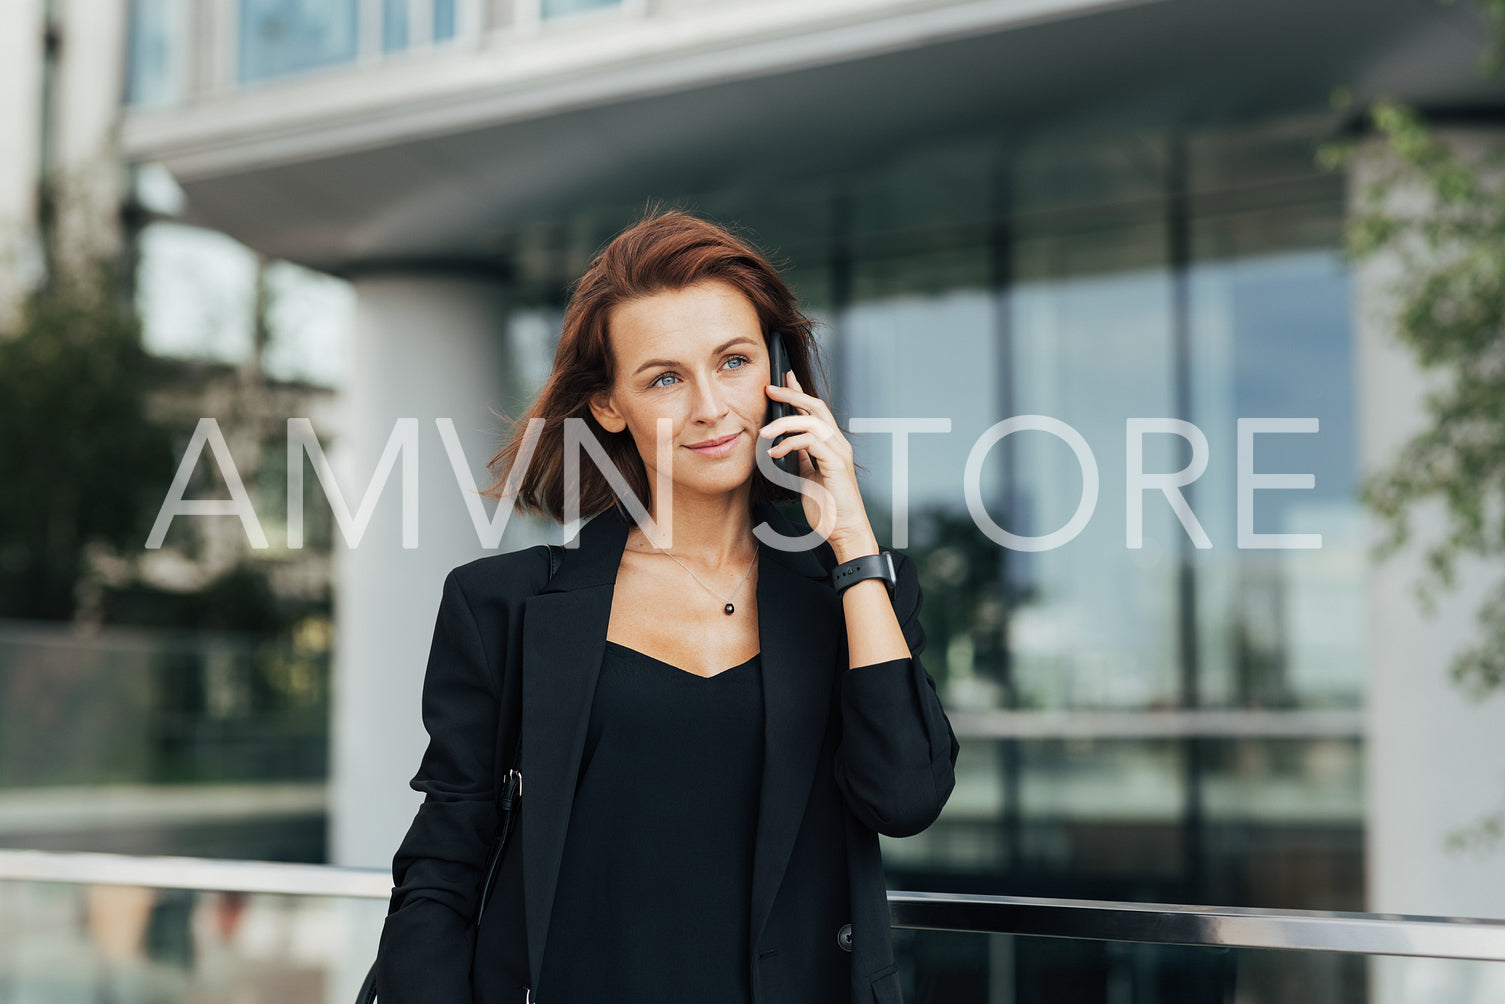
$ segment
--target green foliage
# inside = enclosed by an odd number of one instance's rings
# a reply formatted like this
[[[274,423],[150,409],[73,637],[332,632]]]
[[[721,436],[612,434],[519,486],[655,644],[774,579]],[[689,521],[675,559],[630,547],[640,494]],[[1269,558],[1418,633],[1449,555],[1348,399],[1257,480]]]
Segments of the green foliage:
[[[1368,109],[1367,120],[1390,156],[1363,191],[1346,235],[1347,250],[1357,259],[1385,253],[1401,263],[1394,331],[1434,382],[1424,401],[1426,424],[1383,469],[1370,476],[1361,496],[1387,529],[1377,553],[1385,558],[1411,540],[1411,516],[1420,503],[1440,503],[1445,513],[1445,534],[1426,547],[1427,576],[1417,587],[1424,609],[1434,609],[1439,592],[1454,587],[1459,558],[1498,559],[1505,551],[1505,184],[1505,148],[1485,150],[1482,157],[1466,157],[1434,131],[1414,109],[1385,100]],[[1480,699],[1505,686],[1505,584],[1502,580],[1477,612],[1480,631],[1472,645],[1454,656],[1451,675],[1471,695]],[[1486,67],[1497,70],[1505,43],[1505,0],[1485,0],[1493,40],[1484,57]],[[1318,160],[1331,168],[1350,162],[1357,144],[1347,140],[1324,147]],[[1334,103],[1346,106],[1349,96],[1339,93]]]
[[[1486,74],[1497,74],[1505,63],[1505,0],[1479,0],[1488,24],[1488,44],[1481,58],[1481,67]]]
[[[170,431],[146,414],[146,389],[159,382],[159,364],[142,349],[137,314],[117,293],[121,285],[110,266],[96,263],[49,284],[30,296],[9,330],[0,331],[0,516],[0,616],[67,621],[74,615],[76,586],[86,568],[85,549],[98,543],[124,551],[139,551],[176,467]]]

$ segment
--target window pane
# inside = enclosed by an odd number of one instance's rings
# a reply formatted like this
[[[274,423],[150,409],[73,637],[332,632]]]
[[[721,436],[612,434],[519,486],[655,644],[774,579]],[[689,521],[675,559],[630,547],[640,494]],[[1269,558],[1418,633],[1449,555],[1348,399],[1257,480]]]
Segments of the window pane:
[[[390,52],[405,49],[409,44],[408,19],[409,0],[383,0],[382,12],[383,16],[383,51]]]
[[[126,99],[129,104],[140,106],[164,105],[182,96],[180,90],[182,48],[179,42],[178,5],[172,0],[132,0],[130,11],[127,89]]]
[[[1012,621],[1016,705],[1036,709],[1152,707],[1178,703],[1176,563],[1171,529],[1180,530],[1169,508],[1145,507],[1145,548],[1125,548],[1126,420],[1174,415],[1171,297],[1162,224],[1155,222],[1081,234],[1051,233],[1023,238],[1016,253],[1021,280],[1011,293],[1014,356],[1011,367],[1013,414],[1046,416],[1064,423],[1085,441],[1098,474],[1096,509],[1077,537],[1049,550],[1010,552],[1010,588],[1020,599]],[[1047,431],[1023,431],[995,446],[989,463],[1001,467],[1008,488],[1004,510],[993,519],[1011,533],[1039,538],[1065,527],[1088,496],[1082,461],[1066,442]],[[1146,441],[1145,469],[1175,470],[1167,442]]]
[[[1304,250],[1197,264],[1192,273],[1194,419],[1212,441],[1213,461],[1195,487],[1195,509],[1215,546],[1194,556],[1199,594],[1197,620],[1202,704],[1240,707],[1359,706],[1364,678],[1364,543],[1357,489],[1355,407],[1347,273],[1336,250]],[[1306,473],[1316,475],[1314,489],[1253,492],[1253,528],[1256,533],[1321,533],[1320,550],[1259,550],[1238,548],[1238,418],[1316,418],[1319,431],[1311,434],[1261,434],[1253,437],[1252,468],[1256,473]]]
[[[239,80],[245,82],[270,78],[353,60],[357,56],[358,36],[358,0],[241,0]]]
[[[34,882],[2,882],[0,890],[0,990],[8,1004],[110,1002],[299,1002],[352,1000],[378,943],[387,906],[383,900]]]
[[[1387,959],[1321,951],[1292,951],[1201,946],[1185,946],[903,929],[894,931],[895,956],[900,960],[901,991],[905,1000],[1056,1004],[1063,1001],[1121,1004],[1200,1004],[1229,1001],[1245,1004],[1359,1004],[1372,999],[1371,978],[1383,979],[1380,974],[1406,974],[1412,993],[1396,996],[1394,1000],[1468,1002],[1491,1000],[1505,978],[1505,965],[1451,960]]]
[[[541,0],[541,14],[545,19],[573,14],[589,10],[618,6],[621,0]]]
[[[456,29],[456,11],[455,0],[433,0],[433,29],[432,36],[435,41],[444,41],[454,37]]]

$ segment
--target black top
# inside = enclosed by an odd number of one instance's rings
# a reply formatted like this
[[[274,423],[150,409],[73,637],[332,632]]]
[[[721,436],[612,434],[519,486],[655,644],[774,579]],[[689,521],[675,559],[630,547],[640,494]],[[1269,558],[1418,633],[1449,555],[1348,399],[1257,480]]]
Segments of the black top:
[[[710,677],[702,677],[608,640],[594,696],[535,999],[544,1004],[658,1004],[668,1001],[750,1003],[749,921],[752,856],[763,760],[763,706],[760,656]]]

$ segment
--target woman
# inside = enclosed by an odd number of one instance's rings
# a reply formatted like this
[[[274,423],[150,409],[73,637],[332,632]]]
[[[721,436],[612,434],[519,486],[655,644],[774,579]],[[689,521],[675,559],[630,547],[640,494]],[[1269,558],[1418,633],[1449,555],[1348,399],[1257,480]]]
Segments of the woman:
[[[957,741],[921,661],[920,592],[913,562],[897,552],[883,562],[859,492],[850,445],[818,395],[811,324],[766,258],[728,231],[682,212],[650,213],[600,251],[573,291],[550,379],[491,467],[503,474],[527,464],[514,496],[524,510],[563,520],[575,493],[586,522],[551,578],[545,548],[485,557],[453,569],[445,583],[424,686],[423,719],[431,739],[413,786],[427,796],[394,859],[395,886],[376,971],[381,1001],[571,1004],[900,1004],[877,834],[913,835],[934,821],[953,788]],[[524,798],[473,948],[470,924],[497,820],[494,798],[520,730]],[[795,453],[812,492],[798,494],[809,525],[825,528],[824,540],[782,518],[771,503],[791,495],[760,471],[754,452]],[[787,386],[770,385],[769,334],[782,331],[793,374]],[[611,462],[571,464],[570,420]],[[770,401],[792,404],[794,414],[768,422]],[[544,419],[536,450],[529,454],[529,419]],[[853,585],[834,585],[831,572],[855,573]]]

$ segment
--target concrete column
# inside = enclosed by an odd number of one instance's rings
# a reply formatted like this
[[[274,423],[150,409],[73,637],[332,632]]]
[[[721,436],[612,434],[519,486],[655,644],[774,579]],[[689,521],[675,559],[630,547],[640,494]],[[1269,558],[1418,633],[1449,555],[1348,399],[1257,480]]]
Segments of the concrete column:
[[[106,254],[117,252],[121,238],[117,209],[124,195],[118,136],[126,68],[129,4],[100,4],[87,0],[63,0],[57,5],[63,20],[64,37],[58,74],[54,147],[53,153],[65,190],[58,225],[64,245]]]
[[[420,717],[421,685],[444,579],[450,568],[485,554],[436,425],[436,418],[451,418],[478,489],[491,483],[485,466],[499,442],[500,425],[487,408],[509,414],[504,381],[504,301],[502,284],[490,280],[389,273],[355,280],[357,303],[344,441],[331,461],[348,506],[354,512],[401,417],[418,419],[418,548],[402,547],[402,460],[393,470],[359,546],[350,549],[335,529],[336,639],[331,784],[331,860],[340,865],[387,867],[421,799],[407,784],[416,771],[426,740]],[[514,519],[499,548],[508,551],[536,542],[535,528]]]
[[[1443,594],[1435,617],[1423,614],[1412,588],[1425,575],[1424,548],[1444,534],[1443,511],[1440,504],[1415,513],[1413,544],[1391,559],[1371,567],[1368,590],[1367,807],[1368,909],[1376,912],[1505,918],[1505,845],[1485,854],[1449,850],[1448,837],[1505,806],[1505,693],[1478,704],[1469,700],[1447,674],[1452,655],[1479,636],[1474,614],[1501,570],[1478,562],[1461,564],[1458,589]],[[1354,282],[1362,463],[1367,472],[1386,464],[1424,422],[1423,397],[1432,382],[1394,337],[1395,294],[1404,277],[1403,264],[1392,255],[1361,263]],[[1505,1000],[1505,975],[1498,964],[1381,958],[1372,967],[1376,1002],[1479,1002]],[[1382,150],[1374,145],[1355,164],[1351,187],[1355,198],[1382,163]],[[1454,136],[1470,147],[1505,141],[1505,133],[1476,134]],[[1396,191],[1397,206],[1424,208],[1420,192]]]
[[[36,202],[39,153],[42,12],[40,0],[15,0],[6,7],[4,27],[0,27],[0,94],[7,96],[0,103],[0,149],[7,151],[0,159],[0,326],[6,326],[18,320],[20,300],[30,283],[39,277],[40,261],[36,244]]]

